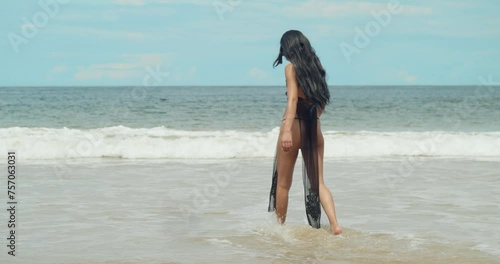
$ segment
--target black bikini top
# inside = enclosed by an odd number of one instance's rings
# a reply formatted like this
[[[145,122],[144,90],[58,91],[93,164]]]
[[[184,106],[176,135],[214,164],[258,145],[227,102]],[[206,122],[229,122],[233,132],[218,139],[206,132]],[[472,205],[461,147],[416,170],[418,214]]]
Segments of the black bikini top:
[[[300,100],[311,101],[307,99],[302,97],[298,96],[298,99]],[[285,92],[286,97],[287,96],[287,92]]]

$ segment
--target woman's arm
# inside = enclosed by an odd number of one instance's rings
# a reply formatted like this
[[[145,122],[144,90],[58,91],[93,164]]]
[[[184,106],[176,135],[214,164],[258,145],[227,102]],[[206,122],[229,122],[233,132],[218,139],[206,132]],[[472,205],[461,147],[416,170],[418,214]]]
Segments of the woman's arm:
[[[298,87],[295,74],[295,71],[292,64],[288,64],[285,68],[285,72],[287,88],[287,92],[288,100],[284,118],[282,126],[282,148],[286,151],[290,150],[292,143],[292,134],[291,136],[292,126],[295,118],[298,98]]]

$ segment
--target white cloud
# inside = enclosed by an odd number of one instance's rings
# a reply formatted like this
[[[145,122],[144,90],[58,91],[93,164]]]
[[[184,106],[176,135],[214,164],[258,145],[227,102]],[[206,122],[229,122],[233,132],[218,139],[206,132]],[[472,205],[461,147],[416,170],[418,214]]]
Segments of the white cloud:
[[[370,14],[371,12],[383,10],[389,10],[389,2],[386,4],[366,2],[355,2],[351,1],[342,3],[334,3],[324,0],[310,0],[294,6],[284,8],[284,11],[288,14],[305,17],[316,17],[320,16],[325,17],[333,17],[348,16],[360,14]],[[427,15],[432,14],[432,8],[406,5],[400,5],[400,6],[401,12],[397,14],[422,15]]]
[[[213,2],[215,1],[209,1],[191,0],[154,0],[152,1],[156,3],[169,4],[184,4],[201,5],[213,5]]]
[[[52,52],[47,54],[48,58],[65,58],[74,54],[67,52]]]
[[[492,39],[500,37],[500,27],[498,27],[500,20],[496,18],[482,17],[478,15],[468,15],[467,18],[457,19],[451,16],[442,16],[426,19],[421,19],[417,21],[407,21],[399,23],[392,23],[391,28],[392,32],[400,35],[437,36],[440,38],[447,37],[480,38]],[[484,39],[477,41],[485,41]]]
[[[68,70],[67,66],[63,65],[55,65],[47,74],[47,78],[48,80],[52,80],[56,75],[59,75],[64,73],[68,71]]]
[[[169,66],[174,57],[174,53],[143,53],[139,54],[123,54],[122,57],[126,59],[134,61],[137,66],[140,67],[152,66],[167,63]],[[170,60],[170,61],[166,61],[167,59]]]
[[[34,28],[36,28],[34,24],[30,23],[25,23],[21,25],[21,30],[25,31],[27,30],[32,31],[36,29]]]
[[[131,17],[145,16],[150,17],[164,17],[175,13],[175,9],[170,6],[165,5],[148,8],[146,6],[137,6],[121,4],[118,6],[109,8],[103,7],[99,7],[99,11],[95,12],[82,13],[81,11],[76,11],[70,10],[54,17],[54,21],[60,21],[64,22],[73,21],[89,21],[87,20],[97,21],[101,20],[106,21],[115,21],[119,19],[123,19],[126,21]]]
[[[137,67],[136,64],[132,63],[110,63],[106,64],[95,65],[93,66],[97,69],[104,69],[121,70],[126,70],[133,69]]]
[[[188,75],[192,77],[196,75],[197,73],[197,68],[198,67],[194,66],[190,68],[188,72]]]
[[[113,3],[120,5],[133,6],[143,6],[147,4],[186,4],[205,5],[211,5],[212,1],[189,0],[148,0],[147,2],[144,0],[113,0]]]
[[[150,67],[153,71],[159,67],[164,70],[172,63],[165,60],[173,58],[173,54],[165,53],[145,53],[143,54],[125,54],[121,55],[122,61],[99,64],[95,64],[84,67],[80,67],[78,72],[73,76],[77,80],[98,80],[102,79],[127,80],[139,80],[147,74],[147,67]]]
[[[51,70],[50,72],[55,73],[63,73],[67,71],[67,67],[63,65],[56,65],[58,66],[54,66]]]
[[[253,67],[248,73],[248,75],[252,78],[259,80],[268,80],[271,78],[271,74],[270,73],[263,70],[259,68],[255,67]]]
[[[80,71],[74,75],[75,79],[78,80],[89,80],[112,79],[129,79],[132,77],[138,77],[139,71],[133,70],[124,71],[108,70],[100,70],[96,69],[91,66],[91,67]]]
[[[138,32],[126,31],[121,31],[105,30],[89,28],[81,28],[77,29],[74,30],[76,30],[83,34],[85,34],[94,35],[99,37],[116,38],[122,38],[136,40],[142,40],[146,38],[146,37],[147,36],[142,33]]]
[[[410,74],[406,71],[401,71],[398,73],[398,77],[404,81],[406,83],[410,84],[414,84],[417,80],[418,78],[414,75]]]
[[[121,5],[125,5],[138,6],[144,6],[144,0],[114,0],[114,3]]]
[[[76,35],[79,37],[86,37],[91,36],[99,38],[124,39],[136,40],[141,41],[151,37],[141,32],[128,31],[112,30],[107,30],[87,27],[83,28],[84,27],[75,27],[61,26],[54,31],[60,33],[67,35]]]
[[[187,69],[182,69],[176,68],[174,72],[172,72],[169,76],[171,83],[177,83],[179,84],[184,83],[188,83],[192,84],[196,82],[198,78],[197,74],[198,70],[196,66],[193,66]]]
[[[433,8],[429,7],[412,6],[408,5],[402,5],[402,9],[403,7],[401,14],[412,15],[432,15],[433,13]]]

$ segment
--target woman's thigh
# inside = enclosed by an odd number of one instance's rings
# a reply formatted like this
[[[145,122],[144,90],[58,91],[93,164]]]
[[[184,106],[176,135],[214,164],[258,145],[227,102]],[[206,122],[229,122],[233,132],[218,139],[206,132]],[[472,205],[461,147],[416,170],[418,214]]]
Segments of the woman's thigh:
[[[285,188],[290,188],[292,180],[293,172],[301,142],[300,139],[300,129],[299,120],[295,119],[292,126],[292,148],[288,151],[284,151],[281,146],[282,132],[282,128],[280,129],[280,133],[277,144],[277,159],[278,181],[278,185]]]

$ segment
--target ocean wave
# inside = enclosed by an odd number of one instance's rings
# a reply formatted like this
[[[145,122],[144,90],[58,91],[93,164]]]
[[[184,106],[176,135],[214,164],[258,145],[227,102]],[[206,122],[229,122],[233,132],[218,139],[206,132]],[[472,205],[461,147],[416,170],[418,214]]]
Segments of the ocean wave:
[[[228,130],[220,131],[190,131],[176,130],[163,127],[147,128],[131,128],[123,126],[114,126],[94,129],[44,128],[32,128],[22,127],[0,128],[0,150],[4,153],[13,149],[24,159],[106,158],[104,157],[132,159],[216,159],[239,158],[262,158],[274,156],[279,127],[267,132],[249,132]],[[379,157],[402,156],[428,156],[433,157],[446,156],[469,157],[500,157],[500,132],[442,132],[438,131],[418,132],[381,132],[359,131],[350,132],[334,131],[324,131],[325,149],[325,157]]]

